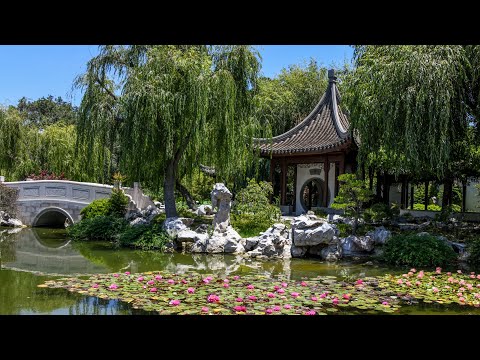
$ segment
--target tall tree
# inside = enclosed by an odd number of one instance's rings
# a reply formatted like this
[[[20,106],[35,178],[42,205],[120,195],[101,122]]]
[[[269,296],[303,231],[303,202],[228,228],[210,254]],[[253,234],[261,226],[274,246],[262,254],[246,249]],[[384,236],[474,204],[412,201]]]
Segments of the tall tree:
[[[80,108],[78,145],[87,145],[88,153],[92,152],[93,139],[100,139],[105,145],[112,146],[118,140],[120,168],[130,179],[147,182],[150,186],[159,187],[163,178],[164,199],[168,218],[177,215],[174,188],[179,173],[188,174],[202,162],[213,165],[220,174],[230,175],[247,163],[247,146],[256,131],[257,123],[252,116],[253,99],[260,65],[256,51],[248,46],[211,46],[163,45],[159,46],[101,46],[99,55],[89,61],[86,73],[77,79],[76,84],[84,88],[85,92]]]
[[[478,63],[477,49],[460,46],[357,46],[354,55],[356,68],[349,79],[346,99],[351,115],[352,127],[360,140],[359,159],[361,163],[374,166],[380,160],[384,168],[396,173],[406,172],[423,177],[436,177],[444,182],[446,189],[444,199],[448,206],[453,178],[461,169],[463,165],[457,162],[468,154],[471,144],[466,141],[469,129],[477,122],[475,116],[478,111],[478,82],[472,74],[478,74]]]
[[[255,97],[255,101],[256,117],[265,123],[271,130],[273,136],[279,135],[293,127],[300,121],[309,114],[309,113],[319,101],[327,86],[327,69],[318,65],[318,64],[313,58],[307,63],[292,65],[282,69],[279,75],[271,79],[266,77],[260,78],[258,84],[258,93]]]
[[[18,103],[17,108],[23,120],[25,125],[30,125],[42,128],[46,126],[60,122],[67,124],[74,124],[75,122],[77,109],[69,103],[65,101],[60,97],[55,98],[51,95],[32,101],[28,100],[25,96],[21,98]]]

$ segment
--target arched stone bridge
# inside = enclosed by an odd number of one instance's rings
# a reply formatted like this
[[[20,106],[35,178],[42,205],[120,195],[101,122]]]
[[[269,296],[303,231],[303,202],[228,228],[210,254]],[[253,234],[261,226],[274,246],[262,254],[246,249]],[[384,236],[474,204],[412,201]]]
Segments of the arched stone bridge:
[[[49,226],[54,227],[63,225],[67,218],[70,223],[78,222],[81,218],[80,211],[94,200],[109,197],[112,191],[113,186],[101,184],[60,180],[36,180],[32,181],[4,182],[6,186],[19,189],[19,194],[17,202],[17,216],[26,226]],[[154,203],[142,193],[138,183],[135,183],[134,188],[123,188],[125,192],[131,199],[129,209],[136,208],[142,209],[147,206]]]

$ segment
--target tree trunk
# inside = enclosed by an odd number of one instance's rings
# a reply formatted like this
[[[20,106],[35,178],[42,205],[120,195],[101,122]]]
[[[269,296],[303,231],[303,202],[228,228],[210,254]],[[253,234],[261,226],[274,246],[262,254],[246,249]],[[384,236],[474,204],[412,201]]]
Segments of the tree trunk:
[[[173,158],[167,163],[164,184],[164,196],[166,216],[167,218],[174,217],[178,216],[176,208],[175,199],[175,193],[174,195],[175,186],[177,163]]]
[[[449,177],[444,180],[444,188],[442,200],[442,210],[443,210],[448,206],[452,204],[452,197],[453,179]]]
[[[181,184],[179,180],[177,180],[176,183],[176,188],[181,194],[187,203],[187,205],[190,209],[195,211],[197,208],[196,204],[192,196],[186,187],[185,187]]]

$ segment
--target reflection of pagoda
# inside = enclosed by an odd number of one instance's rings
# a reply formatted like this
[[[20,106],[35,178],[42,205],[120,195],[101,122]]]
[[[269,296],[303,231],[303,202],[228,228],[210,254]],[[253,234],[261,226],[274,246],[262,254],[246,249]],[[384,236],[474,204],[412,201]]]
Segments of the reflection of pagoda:
[[[293,211],[298,215],[310,209],[330,206],[338,192],[338,175],[355,170],[355,161],[357,149],[349,132],[349,121],[339,106],[340,95],[336,85],[336,78],[333,70],[328,70],[329,83],[325,93],[311,113],[297,125],[288,131],[278,136],[271,138],[256,139],[256,145],[260,148],[261,156],[271,159],[270,168],[270,178],[277,193],[273,196],[280,194],[280,202],[283,212],[288,212],[288,205],[293,205]],[[295,196],[291,199],[287,199],[287,182],[292,179]]]

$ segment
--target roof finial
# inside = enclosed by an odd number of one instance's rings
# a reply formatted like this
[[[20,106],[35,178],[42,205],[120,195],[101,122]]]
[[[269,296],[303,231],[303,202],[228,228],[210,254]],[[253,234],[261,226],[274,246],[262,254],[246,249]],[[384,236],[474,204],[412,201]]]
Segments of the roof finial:
[[[330,69],[329,68],[328,73],[329,82],[336,82],[337,78],[335,75],[335,71],[334,69]]]

